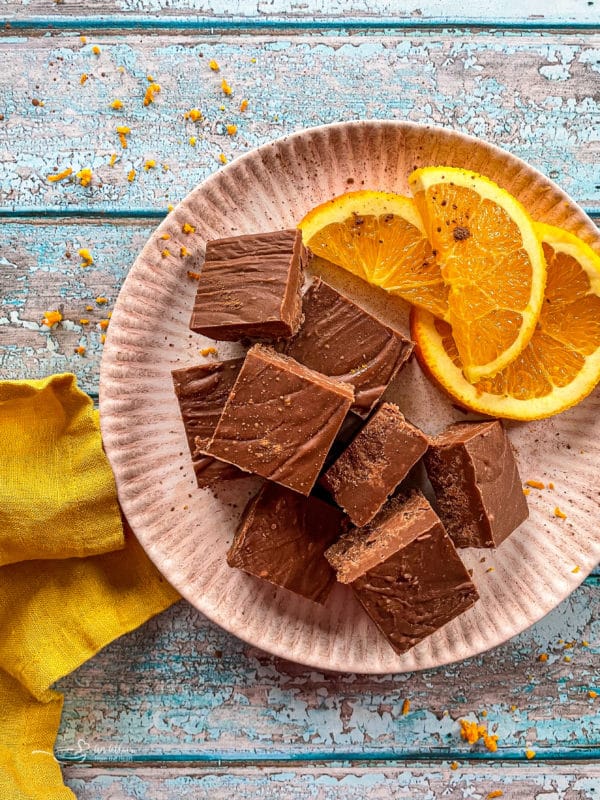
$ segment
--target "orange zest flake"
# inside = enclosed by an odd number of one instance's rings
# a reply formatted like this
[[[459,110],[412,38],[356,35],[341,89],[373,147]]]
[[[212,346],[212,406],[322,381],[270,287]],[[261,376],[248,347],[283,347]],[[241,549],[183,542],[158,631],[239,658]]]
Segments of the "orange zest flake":
[[[92,182],[93,175],[90,168],[86,167],[77,172],[76,176],[81,186],[88,187]]]
[[[543,482],[535,480],[527,480],[526,482],[526,486],[540,490],[541,490],[545,489],[545,485]]]
[[[587,694],[588,694],[588,697],[592,699],[596,699],[598,697],[598,693],[597,692],[593,690],[589,690]]]
[[[525,496],[529,496],[530,494],[530,489],[528,488],[523,488],[523,493]]]
[[[87,42],[87,37],[84,35],[79,36],[81,43],[85,45]]]
[[[128,182],[132,182],[134,181],[136,176],[136,172],[135,169],[131,169],[128,173],[127,178]]]
[[[247,99],[243,99],[241,102],[240,106],[240,110],[241,112],[245,112],[248,108],[248,104],[249,104]]]
[[[567,516],[558,506],[554,508],[554,516],[561,519],[565,519],[568,517]]]
[[[172,204],[168,204],[167,209],[168,214],[174,210],[174,206]]]
[[[108,328],[109,324],[109,320],[107,319],[102,319],[101,321],[100,319],[99,325],[102,330],[106,330]]]
[[[160,238],[163,240],[169,240],[171,237],[172,236],[168,233],[163,233]]]
[[[186,222],[185,222],[182,227],[182,232],[188,235],[195,232],[196,230],[195,226],[192,225]]]
[[[227,158],[224,153],[220,153],[218,157],[220,163],[225,164],[227,163]]]
[[[572,658],[570,655],[565,655],[564,658],[564,662],[569,663],[571,662]]]
[[[163,163],[162,165],[163,171],[168,172],[170,168],[168,164],[167,163]]]
[[[510,710],[511,712],[515,712],[517,710],[517,706],[513,704],[513,705],[510,706]]]
[[[236,134],[238,129],[236,124],[228,124],[226,127],[227,134],[231,136],[235,135]]]
[[[108,319],[111,319],[112,317],[112,311],[108,311],[106,315]]]
[[[188,141],[191,146],[195,147],[197,143],[197,137],[193,136],[191,136]]]
[[[217,61],[213,59],[211,59],[208,64],[209,68],[213,71],[218,72],[220,69],[219,65]]]
[[[127,144],[126,136],[130,134],[131,130],[129,126],[124,125],[116,126],[116,131],[119,137],[120,142],[123,149],[126,149],[128,145]]]
[[[92,53],[96,55],[99,55],[101,52],[101,50],[99,46],[95,45],[92,48]]]
[[[112,167],[113,167],[117,160],[117,154],[113,153],[110,158],[109,162],[109,166]]]
[[[188,111],[184,113],[184,119],[194,122],[201,120],[203,116],[201,111],[197,108],[193,108]]]
[[[458,769],[459,768],[459,764],[457,761],[453,761],[450,765],[450,769],[454,771]]]
[[[501,790],[493,790],[487,794],[487,800],[493,800],[494,798],[498,798],[503,796],[503,791]]]
[[[44,318],[41,322],[41,324],[51,327],[56,324],[62,321],[63,317],[62,313],[58,310],[44,312]]]
[[[75,348],[75,353],[79,354],[81,356],[85,355],[86,351],[86,347],[84,346],[77,346],[79,347]]]
[[[161,92],[161,86],[157,83],[151,83],[147,88],[145,94],[143,102],[144,106],[147,106],[154,102],[155,96]]]
[[[549,482],[547,488],[551,490],[554,490],[555,488],[555,484],[553,482]]]
[[[90,266],[93,262],[93,258],[89,249],[85,248],[78,249],[78,254],[82,259],[81,267],[85,268]]]
[[[52,183],[56,182],[61,181],[67,178],[73,173],[73,170],[70,166],[61,172],[48,175],[47,180]]]
[[[110,108],[114,109],[115,110],[121,110],[124,106],[123,102],[119,99],[114,99],[110,104]]]
[[[170,251],[166,248],[161,251],[161,257],[164,258],[165,258],[171,255]]]
[[[490,573],[490,572],[494,571],[495,568],[492,566],[491,566],[486,569],[486,573]]]
[[[148,83],[154,83],[155,81],[154,77],[150,74],[149,73],[146,77]]]
[[[210,355],[217,355],[217,350],[214,346],[210,346],[202,349],[199,351],[202,356],[206,357]]]
[[[485,747],[491,752],[497,752],[497,748],[498,736],[489,734],[486,726],[477,723],[466,719],[461,719],[459,722],[461,730],[460,729],[461,738],[470,744],[475,744],[482,740]]]
[[[101,334],[100,339],[101,344],[104,344],[106,341],[106,334]]]
[[[85,84],[88,79],[88,74],[84,73],[80,75],[80,84],[83,85]]]
[[[196,281],[200,280],[201,275],[200,273],[188,270],[187,273],[188,278],[192,280],[196,280]]]
[[[95,298],[95,302],[99,305],[103,305],[107,303],[108,301],[106,297],[100,296]]]
[[[180,257],[183,258],[184,258],[190,255],[190,253],[186,247],[185,246],[181,246],[180,251]]]
[[[81,318],[80,320],[79,318],[79,324],[84,325],[88,325],[89,323],[89,319],[85,318]]]
[[[223,79],[221,83],[221,88],[224,93],[228,96],[232,94],[232,89],[226,80],[227,79]]]
[[[580,572],[580,566],[578,565],[576,565],[571,571],[576,574],[576,573]]]
[[[538,657],[538,661],[543,662],[547,662],[549,657],[547,653],[541,653]]]
[[[401,712],[403,716],[407,716],[410,711],[411,704],[409,699],[407,697],[403,702]]]
[[[153,159],[149,159],[145,161],[144,165],[144,169],[145,171],[149,171],[151,169],[156,167],[156,161]]]
[[[535,758],[536,754],[537,753],[533,750],[529,748],[525,750],[525,755],[528,760]]]
[[[89,305],[87,305],[85,310],[88,311],[92,311],[94,310],[93,306]]]

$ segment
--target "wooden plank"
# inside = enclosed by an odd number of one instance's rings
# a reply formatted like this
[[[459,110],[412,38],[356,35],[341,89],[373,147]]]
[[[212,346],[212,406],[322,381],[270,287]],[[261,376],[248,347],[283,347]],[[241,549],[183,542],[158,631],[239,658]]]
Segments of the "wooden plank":
[[[51,4],[46,0],[30,0],[18,3],[13,0],[0,0],[0,11],[13,19],[26,19],[38,16],[59,18],[71,15],[81,17],[111,14],[128,15],[173,16],[186,15],[227,20],[233,18],[268,22],[277,19],[320,22],[331,20],[350,21],[354,19],[408,19],[421,23],[432,19],[451,20],[457,18],[457,5],[449,0],[420,0],[418,4],[411,0],[268,0],[163,0],[92,0],[82,3],[77,0],[64,0]],[[471,19],[493,24],[499,20],[542,21],[547,22],[598,21],[598,10],[586,0],[524,0],[516,6],[508,0],[472,0],[466,12]]]
[[[438,797],[448,800],[484,800],[493,792],[501,792],[504,800],[544,800],[563,798],[595,800],[600,782],[600,766],[590,763],[569,765],[503,765],[501,769],[484,766],[461,766],[454,771],[447,765],[394,768],[383,766],[370,769],[317,767],[312,769],[289,768],[235,769],[205,771],[186,768],[138,768],[134,771],[125,769],[87,769],[68,767],[65,771],[68,784],[80,800],[122,800],[134,797],[138,800],[225,800],[254,800],[259,797],[295,800],[427,800]]]
[[[540,757],[589,757],[600,754],[600,699],[589,697],[588,690],[600,691],[600,594],[597,579],[589,579],[551,614],[527,631],[489,653],[461,663],[419,673],[383,676],[325,674],[267,655],[224,632],[183,602],[132,634],[116,642],[57,685],[66,695],[57,753],[63,761],[107,762],[232,760],[408,758],[431,757],[461,760],[466,757],[521,758],[530,746]],[[496,755],[460,741],[458,720],[465,717],[487,723],[490,732],[500,736]],[[410,700],[410,711],[403,713],[404,699]],[[538,660],[541,653],[548,653],[548,661]]]
[[[231,158],[269,140],[306,126],[369,117],[405,119],[454,127],[502,145],[551,176],[586,207],[600,208],[598,60],[600,33],[547,36],[532,33],[440,32],[434,36],[420,30],[409,35],[269,36],[101,35],[83,45],[78,36],[14,36],[0,40],[0,179],[0,205],[7,208],[163,209],[220,167],[219,154]],[[72,179],[50,184],[46,176],[69,167],[76,171],[88,166],[94,173],[93,185],[85,188]],[[149,73],[163,86],[153,105],[142,105]],[[115,128],[122,123],[131,127],[127,150],[121,148]],[[190,107],[201,108],[205,120],[195,123],[183,120]],[[225,77],[234,92],[227,98],[219,86]],[[124,101],[122,112],[108,108],[114,98]],[[208,69],[210,58],[222,65],[219,74]],[[237,134],[228,136],[225,124],[238,125]],[[250,102],[245,114],[238,110],[243,97]],[[111,169],[108,160],[114,152],[120,159]],[[155,160],[157,167],[144,171],[146,160]],[[83,73],[90,75],[84,86],[79,83]],[[95,43],[102,49],[98,56],[91,51]],[[136,170],[133,182],[127,181],[131,169]],[[196,147],[188,142],[195,135]]]

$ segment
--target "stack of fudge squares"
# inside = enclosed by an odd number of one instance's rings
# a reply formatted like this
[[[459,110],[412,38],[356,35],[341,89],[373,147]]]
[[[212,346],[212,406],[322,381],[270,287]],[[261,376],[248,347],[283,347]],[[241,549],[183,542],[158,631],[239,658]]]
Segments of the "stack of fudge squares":
[[[250,345],[244,357],[174,370],[173,379],[199,488],[256,474],[266,480],[243,513],[227,557],[229,565],[318,603],[325,602],[336,580],[351,587],[362,606],[397,653],[402,654],[477,602],[478,592],[455,548],[496,547],[529,516],[511,444],[499,420],[457,423],[432,438],[406,420],[398,406],[381,398],[411,355],[414,344],[317,277],[302,294],[309,255],[297,230],[288,230],[209,241],[189,327],[216,340],[241,341]],[[415,465],[423,463],[436,498],[436,511],[414,483]]]

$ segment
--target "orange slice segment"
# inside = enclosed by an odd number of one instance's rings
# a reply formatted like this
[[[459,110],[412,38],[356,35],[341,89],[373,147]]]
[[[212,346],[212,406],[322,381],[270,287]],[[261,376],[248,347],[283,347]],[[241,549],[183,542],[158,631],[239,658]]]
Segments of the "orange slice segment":
[[[322,204],[307,214],[298,226],[302,230],[304,243],[316,254],[341,267],[370,283],[402,297],[413,304],[426,309],[437,315],[444,315],[447,309],[447,290],[425,234],[422,221],[412,199],[397,194],[366,190],[347,193]]]
[[[460,358],[450,325],[421,310],[413,309],[411,316],[411,334],[417,345],[417,356],[424,370],[453,398],[462,406],[481,413],[520,420],[534,420],[554,415],[576,404],[588,395],[600,380],[600,257],[586,244],[573,234],[545,224],[534,224],[535,230],[542,244],[548,267],[548,278],[542,310],[537,326],[528,346],[511,364],[491,379],[485,379],[473,385],[465,379]]]
[[[439,264],[443,280],[449,288],[448,309],[443,318],[450,324],[466,377],[473,383],[485,377],[492,377],[506,367],[524,350],[532,336],[542,307],[546,277],[546,267],[541,246],[534,231],[533,222],[524,208],[515,198],[488,178],[464,169],[445,167],[426,167],[412,172],[409,182],[429,240]]]

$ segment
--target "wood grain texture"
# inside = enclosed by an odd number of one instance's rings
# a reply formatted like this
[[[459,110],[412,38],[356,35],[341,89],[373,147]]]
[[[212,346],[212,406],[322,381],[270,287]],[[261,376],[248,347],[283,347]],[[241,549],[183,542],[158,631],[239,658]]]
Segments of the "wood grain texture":
[[[67,784],[76,792],[79,800],[192,800],[228,800],[233,797],[237,800],[250,800],[285,797],[289,800],[429,800],[440,796],[448,800],[483,800],[492,792],[501,790],[504,800],[596,800],[600,781],[600,766],[590,763],[574,765],[504,765],[501,770],[483,766],[463,765],[452,771],[447,764],[396,768],[381,765],[370,769],[332,767],[328,768],[318,767],[312,769],[280,768],[210,770],[139,768],[134,771],[116,768],[103,770],[72,767],[66,769]]]
[[[46,0],[0,0],[0,11],[14,19],[26,19],[41,15],[55,17],[74,15],[81,17],[104,14],[142,15],[178,15],[183,13],[227,19],[234,18],[251,19],[268,21],[279,18],[320,21],[333,19],[348,20],[359,18],[373,19],[382,18],[409,18],[418,22],[430,19],[453,19],[461,11],[470,18],[491,24],[503,19],[519,20],[528,23],[540,20],[565,22],[590,20],[598,21],[598,10],[586,0],[525,0],[517,5],[507,0],[472,0],[467,9],[457,9],[457,4],[448,0],[369,0],[90,0],[83,3],[78,0],[63,0],[53,3]]]
[[[588,697],[589,689],[600,690],[600,596],[596,579],[591,578],[542,621],[506,644],[482,656],[454,665],[418,673],[375,677],[325,674],[267,655],[220,630],[183,601],[136,632],[116,642],[57,685],[66,695],[57,753],[62,760],[93,762],[153,760],[364,758],[443,757],[462,759],[468,755],[521,758],[529,745],[540,755],[590,755],[598,751],[600,740],[599,700]],[[497,755],[466,744],[459,738],[459,718],[480,719],[500,738]],[[410,699],[410,713],[402,715],[403,699]],[[546,663],[538,660],[540,653],[549,653]]]
[[[88,210],[146,208],[161,209],[186,195],[194,186],[218,168],[221,152],[229,159],[267,141],[306,126],[359,118],[392,118],[453,127],[503,146],[550,176],[585,207],[600,208],[599,66],[600,34],[563,34],[560,38],[529,33],[428,33],[421,31],[405,36],[262,36],[101,35],[82,44],[78,36],[41,37],[15,36],[0,39],[0,186],[0,202],[4,208],[79,208]],[[93,184],[85,189],[74,178],[51,184],[46,176],[66,168],[92,168]],[[163,88],[152,105],[142,105],[150,73]],[[126,151],[121,148],[115,127],[124,124],[131,128]],[[184,113],[192,107],[200,108],[205,118],[196,124],[185,120]],[[234,91],[227,97],[219,86],[225,77]],[[214,58],[222,66],[219,74],[208,69],[208,61]],[[124,101],[122,112],[109,109],[114,98]],[[237,124],[237,134],[228,136],[225,125]],[[247,112],[238,111],[243,97],[250,101]],[[120,158],[114,167],[108,165],[112,152]],[[156,167],[144,170],[147,160],[156,161]],[[84,86],[79,83],[83,73],[90,75]],[[94,43],[102,49],[98,56],[92,53]]]

